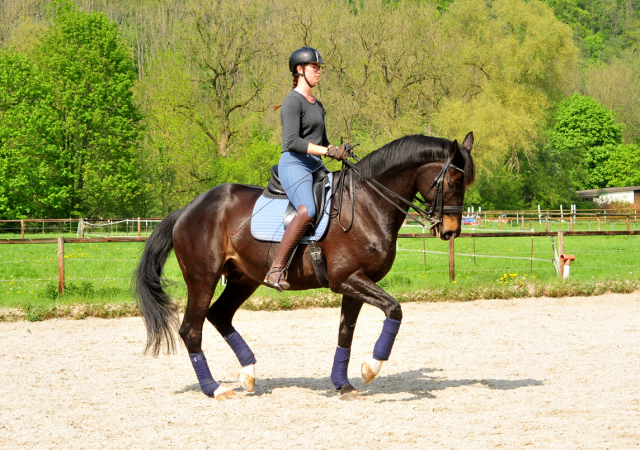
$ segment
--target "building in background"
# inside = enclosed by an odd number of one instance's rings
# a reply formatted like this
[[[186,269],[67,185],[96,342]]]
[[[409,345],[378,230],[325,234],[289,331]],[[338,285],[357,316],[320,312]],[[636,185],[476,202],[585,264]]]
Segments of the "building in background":
[[[591,199],[600,206],[604,204],[619,203],[625,203],[631,205],[638,205],[640,208],[640,186],[634,186],[632,187],[619,187],[596,189],[577,191],[576,194],[583,199]]]

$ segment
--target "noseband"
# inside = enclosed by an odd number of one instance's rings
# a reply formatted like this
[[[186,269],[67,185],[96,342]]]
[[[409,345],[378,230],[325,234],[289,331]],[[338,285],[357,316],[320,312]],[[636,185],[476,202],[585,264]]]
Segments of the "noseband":
[[[429,188],[425,193],[421,193],[423,199],[415,197],[425,208],[419,207],[392,191],[375,180],[369,180],[361,176],[355,165],[347,160],[343,160],[343,164],[349,168],[359,176],[376,192],[385,200],[405,215],[409,214],[409,208],[413,209],[424,219],[430,222],[430,229],[432,229],[442,222],[444,214],[463,214],[463,206],[444,206],[444,178],[449,168],[456,170],[464,174],[464,170],[452,164],[450,155],[442,167],[438,175],[434,180]],[[435,195],[433,205],[428,203],[424,199],[435,186]],[[381,190],[394,197],[406,205],[407,210],[398,205]],[[419,218],[414,219],[421,225],[426,226]],[[352,152],[350,156],[355,156]]]

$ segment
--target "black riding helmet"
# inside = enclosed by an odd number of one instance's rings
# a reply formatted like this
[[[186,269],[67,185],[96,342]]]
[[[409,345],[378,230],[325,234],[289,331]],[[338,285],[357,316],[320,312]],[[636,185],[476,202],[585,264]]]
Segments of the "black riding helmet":
[[[296,75],[296,67],[299,65],[303,65],[311,63],[324,64],[322,57],[316,49],[309,47],[301,47],[292,53],[289,59],[289,67],[292,74]]]

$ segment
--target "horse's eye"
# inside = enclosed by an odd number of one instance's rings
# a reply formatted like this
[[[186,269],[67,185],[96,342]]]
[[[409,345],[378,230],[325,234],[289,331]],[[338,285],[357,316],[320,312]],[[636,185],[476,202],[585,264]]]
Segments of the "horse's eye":
[[[456,183],[449,181],[448,183],[448,187],[453,190],[454,189],[456,188]]]

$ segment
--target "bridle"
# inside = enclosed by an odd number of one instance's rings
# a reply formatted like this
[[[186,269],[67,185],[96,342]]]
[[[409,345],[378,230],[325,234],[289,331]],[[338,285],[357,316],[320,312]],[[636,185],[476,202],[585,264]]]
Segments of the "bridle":
[[[425,207],[423,208],[414,204],[373,179],[370,180],[361,176],[356,165],[347,160],[343,160],[343,165],[350,169],[385,200],[405,215],[409,215],[409,208],[414,209],[418,213],[420,217],[429,222],[432,230],[443,221],[444,214],[463,215],[463,206],[444,206],[444,179],[446,174],[449,169],[454,169],[464,174],[464,170],[451,163],[451,156],[448,156],[440,171],[428,189],[424,193],[420,193],[423,198],[421,198],[416,194],[415,198]],[[428,203],[425,199],[435,187],[435,194],[433,204]],[[357,160],[361,159],[354,155],[352,150],[355,146],[349,146],[347,143],[347,151]],[[390,197],[395,198],[405,205],[406,209],[397,204]],[[427,226],[421,220],[416,217],[415,219],[422,227]],[[353,213],[351,219],[351,224],[347,227],[342,227],[344,231],[348,230],[353,222]],[[352,202],[353,200],[353,189],[351,189]]]
[[[427,214],[431,217],[437,214],[438,223],[442,221],[442,216],[445,214],[463,214],[463,206],[444,206],[444,191],[443,187],[445,174],[449,168],[456,170],[463,174],[464,174],[464,170],[451,163],[451,157],[449,156],[438,175],[434,180],[429,188],[425,193],[421,193],[422,199],[418,198],[419,201],[428,208]],[[435,192],[434,203],[432,206],[424,200],[429,193],[435,186]]]

